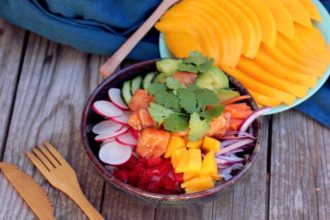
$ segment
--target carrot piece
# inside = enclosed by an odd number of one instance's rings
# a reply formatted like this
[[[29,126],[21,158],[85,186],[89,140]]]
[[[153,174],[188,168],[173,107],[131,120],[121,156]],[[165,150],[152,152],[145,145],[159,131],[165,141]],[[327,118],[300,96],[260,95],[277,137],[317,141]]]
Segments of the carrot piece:
[[[245,119],[250,116],[253,112],[254,111],[248,110],[243,110],[245,111],[240,110],[236,111],[234,110],[230,110],[225,112],[230,112],[231,114],[231,118],[234,119]]]
[[[241,95],[243,96],[234,97],[224,101],[225,102],[222,102],[223,105],[227,105],[235,103],[241,101],[248,99],[249,99],[252,97],[248,95]]]
[[[238,129],[243,122],[245,120],[239,119],[231,119],[229,127],[229,130],[238,130]]]
[[[228,110],[232,109],[236,111],[237,110],[243,110],[241,111],[247,110],[251,110],[251,107],[249,106],[245,103],[234,103],[236,104],[232,104],[225,106],[225,111]]]

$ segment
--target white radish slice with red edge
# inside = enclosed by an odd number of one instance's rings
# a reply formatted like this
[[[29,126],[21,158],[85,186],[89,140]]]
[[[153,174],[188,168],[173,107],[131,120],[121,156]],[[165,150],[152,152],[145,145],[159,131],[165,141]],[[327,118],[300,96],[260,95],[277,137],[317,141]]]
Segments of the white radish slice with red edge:
[[[119,165],[124,163],[128,161],[130,158],[132,154],[132,149],[129,147],[121,144],[115,141],[106,144],[103,146],[101,148],[99,152],[99,157],[102,162],[112,165]]]
[[[128,124],[128,120],[131,113],[132,112],[126,112],[128,111],[124,112],[123,113],[121,116],[117,117],[109,118],[113,121],[119,124],[121,124],[127,126]]]
[[[137,144],[137,139],[135,139],[131,133],[132,132],[127,132],[123,134],[116,137],[116,141],[121,144],[128,146],[136,146]]]
[[[108,94],[110,99],[113,103],[115,105],[123,110],[129,110],[128,106],[125,104],[121,96],[121,90],[117,88],[111,88],[110,90],[109,88]]]
[[[92,131],[93,133],[98,134],[102,134],[115,132],[119,130],[124,126],[122,125],[110,120],[105,120],[93,126]]]
[[[97,101],[93,103],[93,110],[97,113],[103,116],[110,118],[114,117],[118,117],[122,115],[123,115],[123,110],[122,110],[114,105],[112,102],[101,100],[102,101]]]
[[[106,133],[97,135],[95,138],[95,141],[98,142],[102,142],[107,140],[110,139],[114,138],[128,131],[128,127],[122,127],[120,130],[113,132]]]

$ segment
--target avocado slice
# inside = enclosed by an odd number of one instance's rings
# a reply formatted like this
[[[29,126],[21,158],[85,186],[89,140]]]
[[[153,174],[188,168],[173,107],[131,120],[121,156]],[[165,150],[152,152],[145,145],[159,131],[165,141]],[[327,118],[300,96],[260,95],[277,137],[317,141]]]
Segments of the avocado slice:
[[[220,102],[223,102],[227,100],[232,98],[237,97],[240,95],[238,92],[232,90],[224,89],[219,89],[217,93],[218,99],[219,97]]]
[[[206,72],[199,75],[196,82],[196,85],[201,88],[206,88],[214,91],[218,91],[220,89],[228,88],[229,86],[229,80],[228,78],[223,71],[218,68],[214,66],[213,66]]]
[[[167,75],[168,76],[172,75],[173,74],[177,71],[179,63],[183,61],[182,60],[178,60],[168,58],[161,60],[157,62],[156,61],[156,66],[158,71]]]

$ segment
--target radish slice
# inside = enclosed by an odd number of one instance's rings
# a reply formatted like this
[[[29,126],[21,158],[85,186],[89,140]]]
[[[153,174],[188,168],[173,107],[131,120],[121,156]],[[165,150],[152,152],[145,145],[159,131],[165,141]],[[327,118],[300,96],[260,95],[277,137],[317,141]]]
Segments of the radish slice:
[[[121,97],[121,90],[117,88],[111,88],[110,90],[109,88],[108,94],[110,99],[113,103],[115,105],[119,108],[123,110],[129,110],[128,106],[125,104]]]
[[[127,126],[128,124],[128,120],[130,116],[131,112],[126,112],[128,111],[124,112],[123,113],[121,116],[117,117],[109,118],[113,121],[120,124]]]
[[[131,133],[132,132],[127,132],[121,135],[116,137],[116,141],[124,145],[131,146],[136,146],[137,144],[137,139],[135,139]]]
[[[267,108],[263,108],[256,111],[249,116],[241,125],[239,131],[241,131],[242,133],[242,131],[246,132],[249,127],[253,122],[255,119],[264,114],[270,110],[272,109],[269,107],[265,107]]]
[[[123,127],[122,125],[114,122],[110,120],[105,120],[93,126],[92,131],[93,133],[98,134],[102,134],[115,132],[119,130]]]
[[[128,161],[130,158],[132,154],[132,150],[131,148],[121,144],[117,142],[111,142],[109,143],[108,143],[102,147],[101,148],[99,152],[99,157],[102,162],[113,165],[119,165],[124,163]]]
[[[103,116],[110,118],[114,117],[118,117],[122,115],[123,115],[123,111],[117,107],[112,103],[108,101],[97,101],[93,103],[93,106],[92,106],[95,112]]]
[[[112,138],[114,138],[126,132],[127,132],[128,128],[129,127],[123,127],[119,130],[114,132],[110,132],[102,134],[100,134],[95,137],[95,141],[98,142],[102,142]]]

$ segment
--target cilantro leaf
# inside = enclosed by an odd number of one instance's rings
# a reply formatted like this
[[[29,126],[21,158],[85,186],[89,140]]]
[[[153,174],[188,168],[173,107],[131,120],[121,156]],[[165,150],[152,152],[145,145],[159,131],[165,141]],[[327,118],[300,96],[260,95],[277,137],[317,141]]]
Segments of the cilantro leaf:
[[[224,106],[221,105],[216,107],[211,110],[202,112],[200,115],[202,117],[208,121],[210,122],[215,118],[216,118],[220,116],[224,110]]]
[[[155,95],[162,92],[166,91],[166,87],[165,85],[160,83],[156,81],[154,82],[149,86],[147,90],[150,94]]]
[[[186,112],[191,113],[196,112],[197,110],[197,101],[196,96],[193,90],[191,88],[193,87],[189,87],[186,89],[179,89],[177,92],[178,97],[179,99],[179,103],[180,105]]]
[[[165,90],[165,91],[160,92],[156,94],[155,93],[154,99],[156,103],[162,105],[166,108],[168,108],[172,109],[176,111],[180,111],[179,98],[178,100],[177,96],[172,93]]]
[[[204,137],[208,132],[210,128],[210,126],[207,120],[201,120],[200,115],[199,117],[198,113],[195,112],[191,114],[189,122],[189,140],[193,141],[197,141]]]
[[[180,88],[185,88],[185,85],[184,85],[179,81],[178,80],[173,78],[174,77],[168,77],[166,80],[166,84],[168,88],[175,90],[182,89]]]
[[[196,51],[192,51],[194,52],[190,52],[189,57],[188,57],[183,61],[186,63],[191,63],[197,65],[195,66],[199,66],[203,64],[212,62],[211,64],[213,64],[214,60],[213,62],[213,59],[210,59],[205,56],[204,56],[200,53]]]
[[[212,90],[206,89],[200,89],[197,91],[195,91],[195,93],[197,101],[197,105],[198,109],[204,111],[207,105],[208,106],[212,106],[217,105],[220,101],[218,97]]]
[[[164,107],[164,106],[154,103],[150,103],[148,110],[151,116],[158,124],[162,124],[166,118],[168,118],[173,112],[173,111],[169,109]]]
[[[165,119],[164,124],[164,128],[169,131],[172,132],[181,131],[185,131],[188,127],[189,124],[188,119],[187,117],[183,116],[173,113],[171,115]]]

